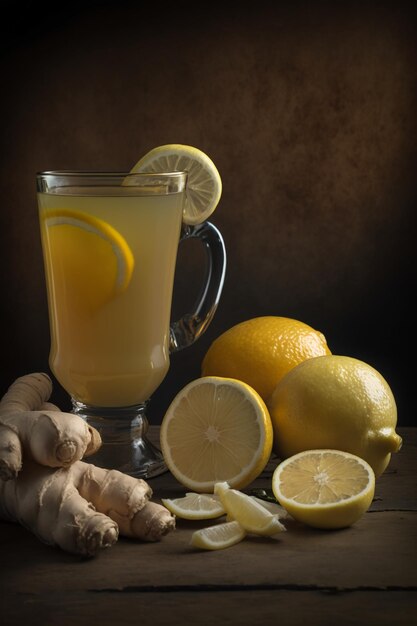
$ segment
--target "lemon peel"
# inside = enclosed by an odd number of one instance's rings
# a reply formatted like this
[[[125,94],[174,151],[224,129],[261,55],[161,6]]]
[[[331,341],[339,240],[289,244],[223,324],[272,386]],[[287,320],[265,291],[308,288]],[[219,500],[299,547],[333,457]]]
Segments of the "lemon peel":
[[[221,376],[235,378],[245,382],[256,390],[267,403],[280,380],[293,368],[307,359],[321,355],[330,354],[324,335],[307,324],[294,319],[277,316],[264,316],[243,321],[230,328],[216,338],[207,351],[202,363],[202,376]]]
[[[268,404],[274,429],[274,449],[281,459],[305,450],[321,448],[338,449],[357,455],[369,463],[377,476],[381,475],[389,463],[392,454],[401,448],[402,439],[395,431],[397,420],[397,409],[393,394],[387,382],[377,370],[360,360],[348,356],[327,355],[307,360],[291,370],[277,386]]]

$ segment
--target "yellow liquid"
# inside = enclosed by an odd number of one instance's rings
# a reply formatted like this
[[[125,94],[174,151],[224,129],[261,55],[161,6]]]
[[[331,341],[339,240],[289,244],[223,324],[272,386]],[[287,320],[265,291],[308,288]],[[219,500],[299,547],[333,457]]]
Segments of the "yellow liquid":
[[[51,336],[50,367],[59,382],[74,399],[89,405],[100,407],[128,406],[145,402],[162,382],[169,368],[169,331],[172,295],[177,251],[181,225],[183,193],[137,196],[128,191],[122,196],[115,188],[113,196],[107,187],[85,195],[76,195],[53,193],[38,193],[38,199],[47,286]],[[128,287],[95,310],[71,301],[67,293],[59,250],[50,245],[50,228],[46,227],[44,218],[47,211],[64,209],[78,211],[94,216],[108,223],[124,237],[134,256],[134,268]]]

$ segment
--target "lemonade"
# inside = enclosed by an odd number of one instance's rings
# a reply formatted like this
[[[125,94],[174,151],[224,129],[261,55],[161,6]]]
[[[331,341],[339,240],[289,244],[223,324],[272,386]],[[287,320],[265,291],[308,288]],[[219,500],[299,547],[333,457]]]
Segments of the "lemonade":
[[[148,153],[127,173],[80,171],[44,171],[37,175],[38,204],[48,298],[51,340],[50,365],[53,373],[72,399],[73,411],[100,433],[102,445],[89,461],[101,467],[118,470],[139,478],[151,478],[167,470],[160,450],[147,438],[148,422],[146,411],[147,403],[166,375],[169,367],[169,354],[191,346],[207,329],[217,308],[224,282],[226,255],[223,239],[218,229],[205,219],[215,210],[221,194],[221,178],[213,162],[201,150],[188,146],[173,144]],[[171,320],[171,306],[178,244],[180,240],[198,240],[203,245],[207,260],[202,288],[195,304],[178,319]]]
[[[132,186],[101,186],[80,188],[69,186],[38,194],[42,241],[47,282],[51,335],[50,366],[57,379],[75,400],[90,405],[105,407],[128,406],[145,402],[162,382],[169,368],[169,341],[171,302],[177,251],[180,234],[184,195],[181,190],[163,190],[150,186],[146,191]]]

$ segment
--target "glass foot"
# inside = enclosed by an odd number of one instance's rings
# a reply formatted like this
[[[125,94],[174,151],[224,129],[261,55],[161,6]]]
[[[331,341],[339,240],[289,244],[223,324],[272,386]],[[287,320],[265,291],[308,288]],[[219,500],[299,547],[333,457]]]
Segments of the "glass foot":
[[[167,469],[162,454],[149,440],[146,436],[148,428],[148,421],[145,414],[146,404],[137,405],[132,407],[110,408],[92,407],[73,400],[73,412],[81,417],[99,432],[102,439],[102,446],[95,454],[85,458],[85,461],[107,469],[116,469],[122,472],[138,478],[148,479],[164,473]]]

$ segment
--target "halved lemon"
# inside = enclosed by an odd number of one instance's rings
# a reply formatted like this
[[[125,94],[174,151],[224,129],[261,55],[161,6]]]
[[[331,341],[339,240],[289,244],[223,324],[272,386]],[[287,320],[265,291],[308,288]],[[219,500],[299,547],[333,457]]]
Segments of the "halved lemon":
[[[219,517],[225,514],[225,510],[218,496],[194,493],[187,493],[185,497],[174,499],[161,499],[162,503],[168,510],[179,518],[192,520],[211,519]]]
[[[219,495],[221,502],[229,517],[238,522],[244,528],[246,532],[264,536],[271,536],[286,530],[284,525],[279,520],[278,515],[274,515],[258,502],[251,497],[240,491],[230,488],[227,483],[219,483],[215,485],[215,493]]]
[[[43,212],[43,220],[46,236],[46,243],[54,275],[54,283],[64,290],[73,306],[77,304],[89,311],[95,310],[125,290],[130,282],[134,266],[134,259],[132,251],[123,236],[108,223],[96,217],[83,212],[69,209],[56,209]]]
[[[222,183],[220,175],[212,160],[203,152],[195,147],[179,144],[168,144],[153,149],[140,159],[132,169],[130,173],[141,172],[159,173],[164,172],[184,171],[188,172],[185,203],[183,213],[183,220],[185,224],[194,225],[202,223],[211,215],[217,206],[222,192]]]
[[[198,492],[212,493],[216,482],[227,481],[231,487],[241,488],[253,481],[262,471],[269,459],[272,447],[272,427],[270,417],[265,404],[257,392],[241,381],[216,377],[204,377],[191,382],[179,392],[170,405],[162,421],[160,437],[163,456],[168,467],[177,480],[188,488]]]
[[[336,450],[323,449],[305,451],[292,456],[278,465],[273,475],[272,486],[275,497],[292,517],[311,526],[326,529],[347,527],[357,521],[368,509],[373,499],[375,488],[375,475],[370,465],[362,459],[352,454]]]
[[[191,545],[202,549],[213,550],[225,549],[234,545],[244,539],[246,535],[245,531],[237,521],[230,522],[227,522],[202,529],[194,532],[191,539]]]

